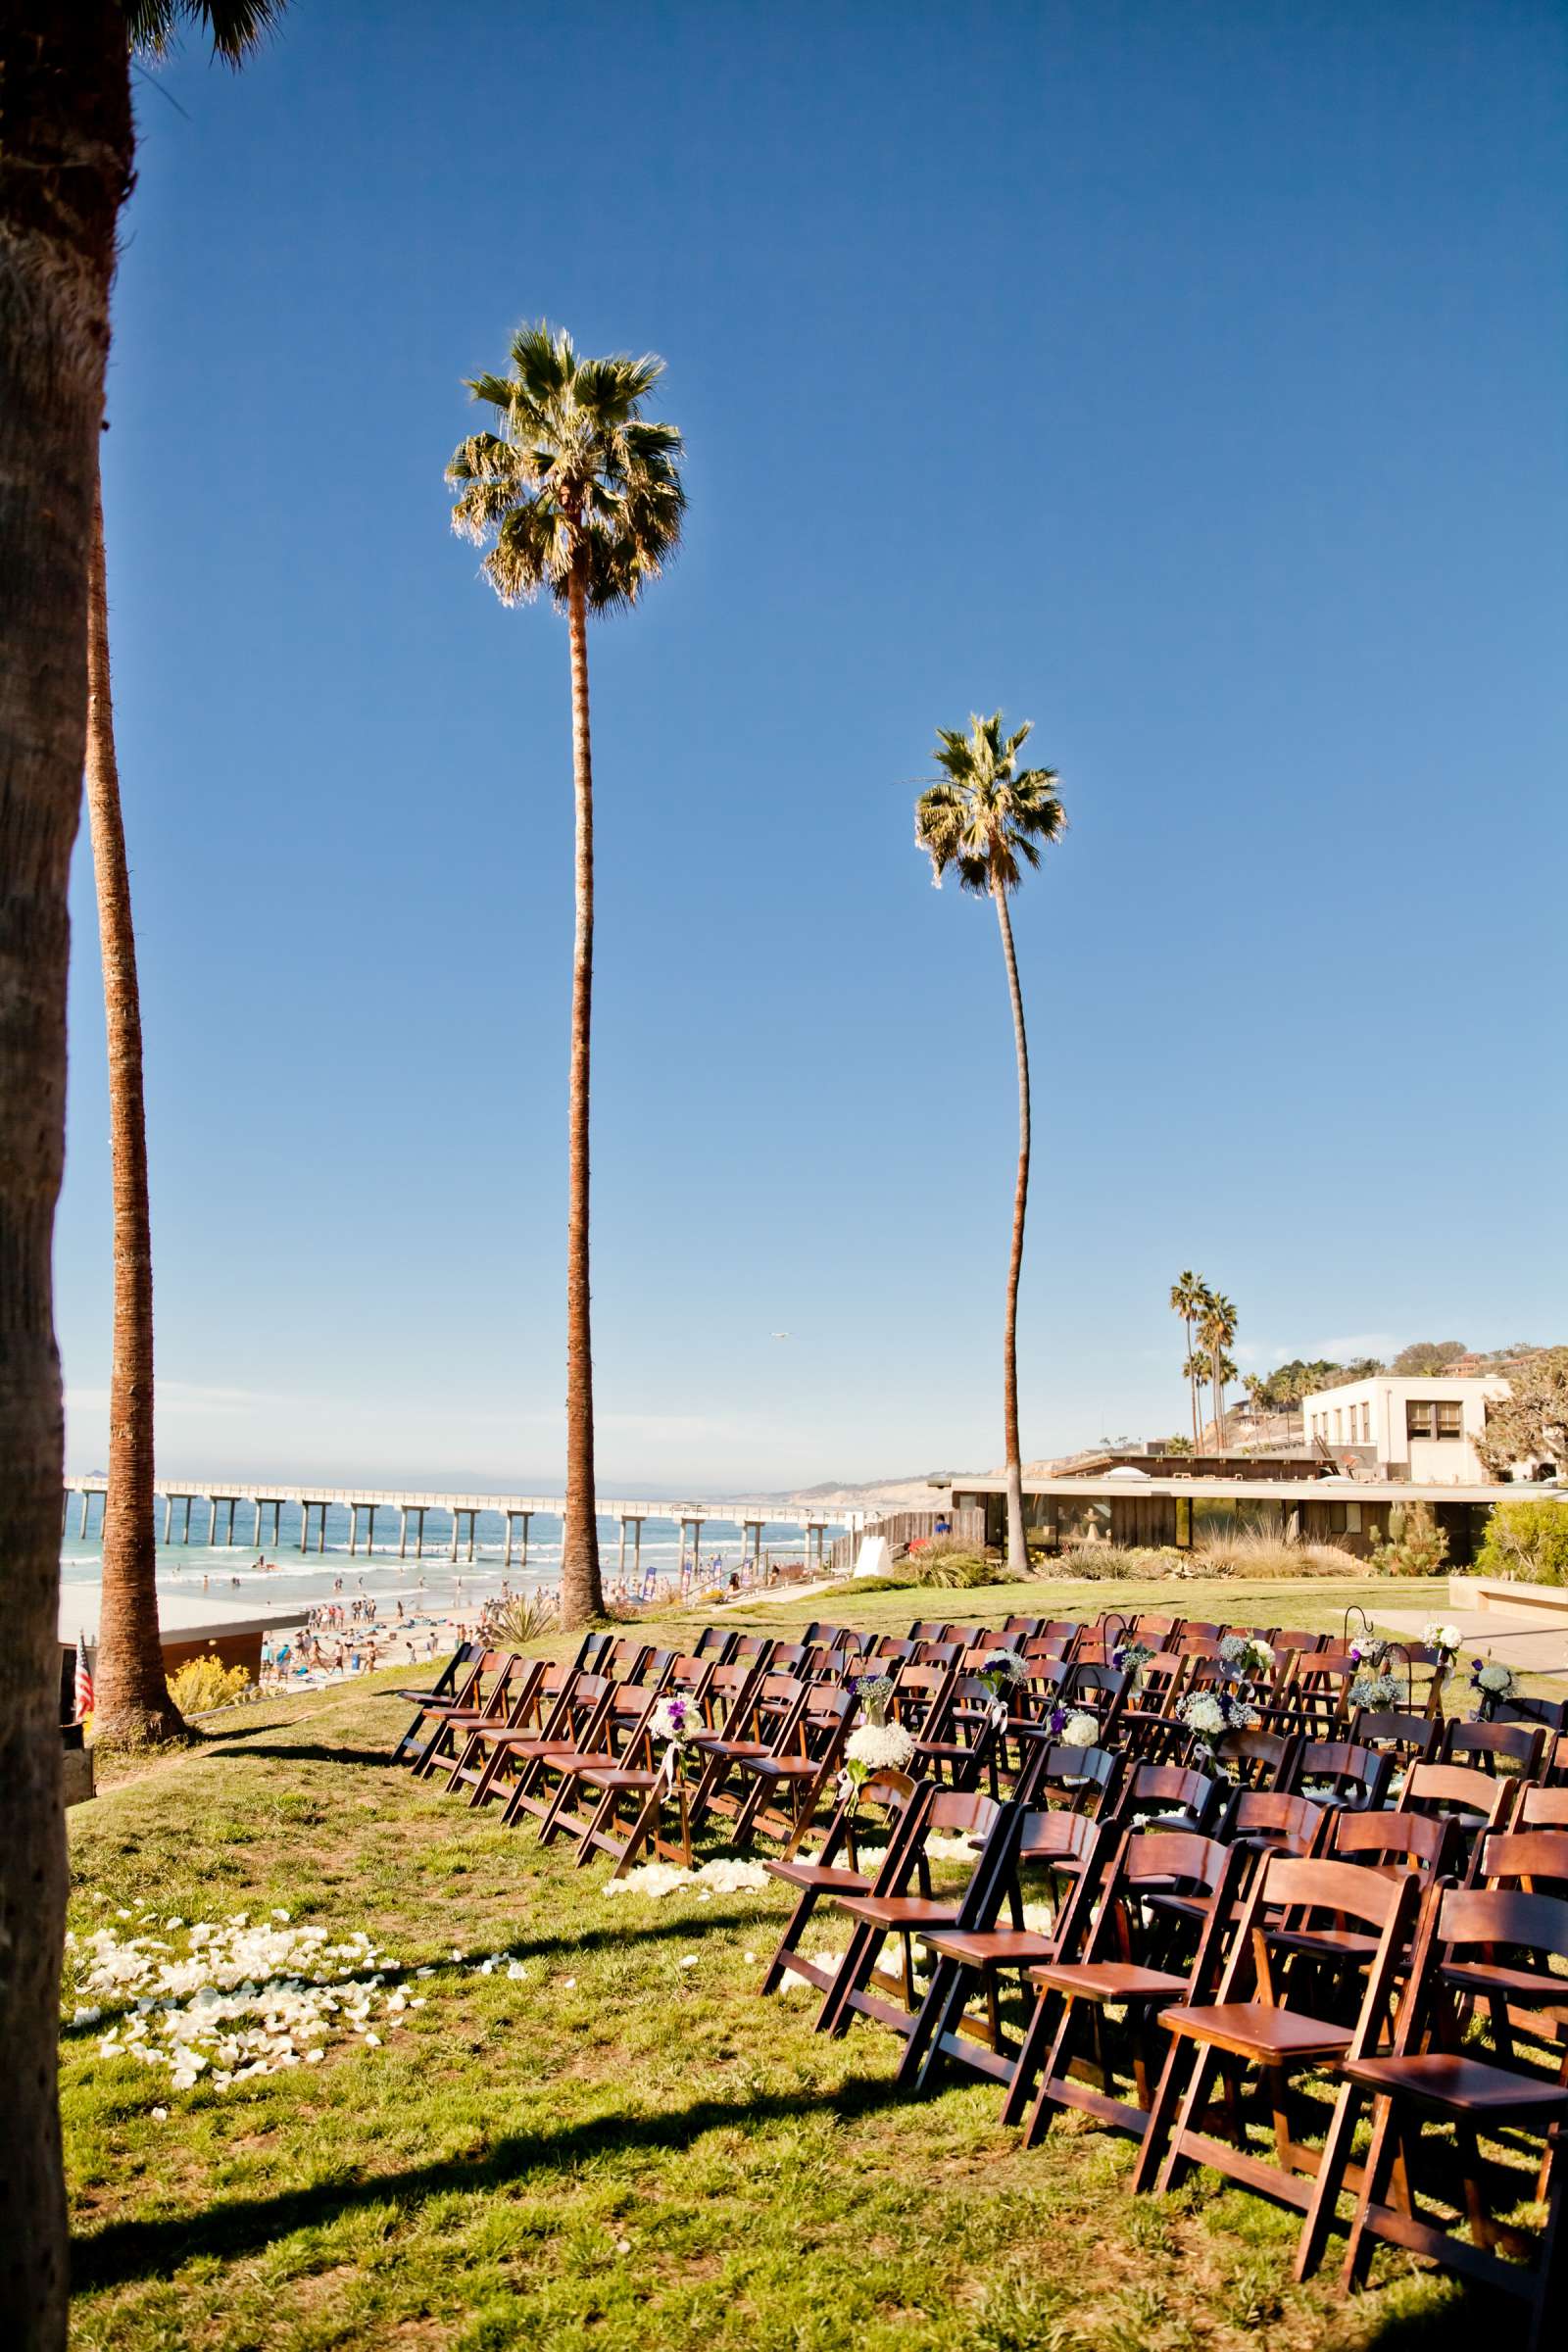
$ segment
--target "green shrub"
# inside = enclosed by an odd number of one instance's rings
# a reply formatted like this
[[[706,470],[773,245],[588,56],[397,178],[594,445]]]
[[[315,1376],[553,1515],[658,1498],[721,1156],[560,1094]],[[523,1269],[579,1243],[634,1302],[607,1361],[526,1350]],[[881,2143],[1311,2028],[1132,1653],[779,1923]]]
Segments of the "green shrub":
[[[233,1704],[241,1697],[250,1684],[250,1675],[244,1666],[225,1667],[215,1652],[185,1662],[167,1681],[171,1696],[183,1715],[208,1711]]]
[[[1016,1581],[1000,1560],[976,1550],[972,1544],[958,1537],[937,1537],[926,1542],[895,1564],[894,1574],[899,1584],[942,1590],[965,1589]]]
[[[1368,1555],[1370,1565],[1378,1573],[1409,1577],[1438,1575],[1445,1569],[1448,1552],[1448,1541],[1428,1504],[1418,1500],[1391,1510],[1388,1542],[1373,1544]]]
[[[1568,1500],[1541,1495],[1494,1504],[1476,1565],[1479,1573],[1555,1585],[1568,1583]]]
[[[520,1647],[558,1632],[560,1624],[559,1604],[555,1596],[539,1588],[510,1595],[491,1605],[486,1614],[485,1627],[487,1637],[496,1646]]]

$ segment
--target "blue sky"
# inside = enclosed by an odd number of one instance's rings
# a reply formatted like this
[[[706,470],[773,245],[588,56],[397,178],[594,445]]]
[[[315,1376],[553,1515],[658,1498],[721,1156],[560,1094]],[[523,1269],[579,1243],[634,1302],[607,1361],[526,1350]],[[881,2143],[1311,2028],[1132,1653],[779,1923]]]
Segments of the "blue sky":
[[[470,419],[462,389],[525,316],[568,323],[582,347],[662,352],[661,412],[688,435],[689,534],[676,569],[592,645],[600,863],[596,1067],[596,1352],[604,1488],[779,1485],[993,1463],[1000,1457],[999,1327],[1015,1133],[1011,1035],[990,909],[929,886],[910,822],[934,729],[1000,704],[1060,773],[1072,829],[1014,910],[1033,1042],[1037,1145],[1020,1344],[1025,1451],[1180,1426],[1185,1398],[1168,1284],[1192,1264],[1239,1302],[1243,1367],[1298,1352],[1568,1336],[1560,1206],[1568,1123],[1562,1080],[1565,24],[1552,5],[802,6],[787,10],[300,0],[279,39],[238,79],[192,54],[139,85],[140,171],[117,295],[105,481],[120,747],[144,977],[165,1468],[554,1482],[562,1461],[565,1025],[571,911],[567,647],[552,611],[501,612],[448,526],[442,466]],[[98,971],[85,837],[76,863],[71,1147],[57,1255],[74,1467],[101,1460],[109,1347],[109,1205]]]

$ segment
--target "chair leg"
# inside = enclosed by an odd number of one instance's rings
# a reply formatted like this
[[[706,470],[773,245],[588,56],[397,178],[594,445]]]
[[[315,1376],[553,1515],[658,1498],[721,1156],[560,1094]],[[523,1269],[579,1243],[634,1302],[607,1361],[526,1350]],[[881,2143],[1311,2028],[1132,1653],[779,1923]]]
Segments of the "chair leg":
[[[1183,2142],[1204,2111],[1209,2080],[1216,2062],[1216,2052],[1208,2045],[1200,2045],[1199,2051],[1158,2178],[1159,2193],[1167,2193],[1181,2182],[1193,2161],[1184,2154]]]
[[[1015,2126],[1021,2119],[1029,2093],[1052,2038],[1049,2012],[1051,1994],[1043,1987],[1038,1994],[1032,2016],[1025,2031],[1004,2103],[1001,2120],[1004,2126]]]
[[[948,1958],[938,1956],[930,1984],[906,2043],[895,2081],[900,2088],[923,2087],[926,2075],[934,2065],[939,2039],[950,2028],[950,2014],[956,2003],[961,2011],[966,1986],[963,1966]]]
[[[1369,2221],[1373,2208],[1382,2202],[1399,2141],[1398,2127],[1393,2098],[1379,2097],[1374,2100],[1372,2135],[1341,2273],[1341,2291],[1350,2292],[1365,2284],[1375,2239]]]
[[[1134,2193],[1146,2193],[1154,2187],[1160,2162],[1170,2134],[1181,2091],[1181,2069],[1191,2053],[1181,2036],[1172,2035],[1142,2144],[1138,2153],[1130,2184]]]
[[[1302,2282],[1318,2269],[1337,2217],[1338,2200],[1350,2154],[1358,2097],[1357,2086],[1348,2080],[1341,2085],[1329,2131],[1325,2139],[1312,2197],[1298,2245],[1294,2273],[1295,2280]]]
[[[1563,2230],[1563,2208],[1568,2199],[1568,2183],[1564,2183],[1560,2125],[1552,2124],[1547,2134],[1547,2149],[1543,2169],[1548,2178],[1545,2219],[1537,2257],[1534,2298],[1526,2352],[1545,2352],[1560,2339],[1562,2301],[1568,2286],[1568,2262],[1564,2258],[1568,2238]]]
[[[1021,2145],[1026,2148],[1033,2147],[1049,2131],[1059,2103],[1052,2094],[1052,2083],[1069,2071],[1071,2038],[1077,2016],[1077,2005],[1071,1997],[1047,1993],[1047,2001],[1061,1999],[1061,2011],[1049,2052],[1042,2066],[1036,2097],[1025,2126]]]

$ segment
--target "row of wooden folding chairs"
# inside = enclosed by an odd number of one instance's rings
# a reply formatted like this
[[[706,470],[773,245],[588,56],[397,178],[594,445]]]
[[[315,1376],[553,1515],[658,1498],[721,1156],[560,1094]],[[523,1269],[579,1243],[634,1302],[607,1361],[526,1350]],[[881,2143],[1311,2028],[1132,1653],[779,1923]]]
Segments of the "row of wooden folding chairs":
[[[1563,2291],[1563,2166],[1557,2152],[1567,2112],[1568,1982],[1568,1791],[1491,1778],[1498,1819],[1515,1806],[1511,1827],[1482,1833],[1459,1884],[1461,1846],[1452,1819],[1406,1811],[1335,1809],[1279,1791],[1235,1791],[1221,1835],[1145,1828],[884,1776],[862,1795],[879,1810],[888,1840],[870,1873],[844,1865],[842,1807],[818,1864],[770,1864],[798,1898],[763,1990],[793,1968],[822,1990],[818,2029],[839,2034],[864,2016],[904,2036],[901,2081],[921,2085],[955,2062],[1004,2083],[1004,2117],[1036,2140],[1064,2107],[1080,2109],[1139,2142],[1135,2187],[1172,2187],[1195,2162],[1303,2214],[1297,2275],[1318,2268],[1344,2193],[1355,2196],[1344,2279],[1360,2282],[1373,2239],[1383,2237],[1520,2296],[1530,2310],[1530,2352],[1538,2352]],[[1532,2263],[1512,2259],[1527,2243],[1492,2215],[1478,2139],[1500,2132],[1542,2138],[1537,2190],[1547,2210]],[[1431,2123],[1454,2129],[1469,2243],[1416,2200],[1430,2191]],[[850,1926],[849,1947],[830,1969],[798,1950],[801,1927],[825,1897]],[[971,1843],[975,1857],[956,1887],[933,1886],[926,1850],[943,1834]],[[1009,2042],[1002,2030],[999,1981],[1016,1973],[1032,1994],[1023,2034]],[[1025,1924],[1019,1892],[1030,1868],[1048,1872],[1057,1900],[1048,1924]],[[1350,2161],[1355,2115],[1369,2099],[1375,2112],[1365,2166]],[[1298,2096],[1301,2083],[1317,2084],[1321,2149],[1299,2136],[1314,2106]],[[918,1985],[911,1948],[918,1939],[930,1955],[929,1983]],[[1463,1766],[1418,1765],[1415,1773],[1490,1778]],[[1481,2055],[1473,2028],[1490,2020],[1493,2048]],[[880,1965],[888,1942],[902,1948],[897,1969]]]

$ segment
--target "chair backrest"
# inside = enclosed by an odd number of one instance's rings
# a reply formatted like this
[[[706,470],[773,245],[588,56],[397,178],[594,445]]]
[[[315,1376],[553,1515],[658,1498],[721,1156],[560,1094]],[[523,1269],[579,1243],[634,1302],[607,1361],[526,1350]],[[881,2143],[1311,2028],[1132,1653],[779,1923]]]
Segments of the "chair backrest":
[[[615,1681],[637,1681],[641,1679],[647,1663],[652,1654],[652,1645],[637,1638],[620,1638],[612,1640],[609,1647],[594,1663],[594,1670]]]
[[[1290,1651],[1308,1654],[1320,1650],[1325,1643],[1326,1636],[1320,1633],[1312,1633],[1300,1629],[1281,1627],[1270,1636],[1271,1645],[1278,1651]]]
[[[913,1660],[917,1646],[912,1641],[888,1635],[875,1638],[867,1654],[873,1658],[886,1661],[899,1661]]]
[[[1011,1616],[1005,1619],[1002,1631],[1008,1639],[1010,1646],[1018,1647],[1023,1641],[1035,1639],[1041,1634],[1046,1621],[1036,1617]]]
[[[1539,1977],[1542,2002],[1556,2008],[1562,2002],[1564,1978],[1550,1963],[1568,1960],[1568,1900],[1542,1892],[1490,1887],[1444,1889],[1434,1908],[1433,1938],[1444,1970],[1465,1965],[1474,1968],[1476,1982],[1483,1982],[1499,1947],[1507,1952],[1506,1990],[1511,2004],[1527,1994],[1526,1977]]]
[[[1223,1734],[1217,1743],[1217,1754],[1231,1777],[1243,1787],[1256,1789],[1288,1788],[1298,1742],[1294,1735],[1275,1733],[1256,1727]]]
[[[1466,1765],[1418,1762],[1410,1767],[1397,1798],[1397,1811],[1427,1811],[1459,1818],[1462,1830],[1486,1832],[1501,1828],[1514,1797],[1514,1782]]]
[[[1384,1804],[1393,1770],[1391,1755],[1348,1741],[1302,1740],[1290,1782],[1294,1792],[1311,1795],[1319,1791],[1359,1808]]]
[[[1224,1784],[1189,1767],[1150,1763],[1136,1766],[1127,1779],[1117,1812],[1126,1819],[1140,1814],[1177,1812],[1189,1817],[1203,1832],[1217,1819],[1225,1794]]]
[[[1528,1829],[1568,1829],[1568,1788],[1525,1783],[1517,1789],[1512,1814],[1512,1827],[1522,1831]]]
[[[1021,1645],[1020,1654],[1028,1661],[1054,1662],[1066,1658],[1073,1648],[1071,1636],[1049,1634],[1029,1638]]]
[[[1488,1834],[1478,1839],[1469,1883],[1478,1886],[1515,1886],[1529,1890],[1568,1894],[1568,1828],[1549,1828]]]
[[[1271,1934],[1284,1928],[1315,1934],[1330,1952],[1339,1937],[1345,1965],[1365,1968],[1363,1988],[1348,2056],[1364,2057],[1389,2036],[1397,1968],[1417,1912],[1421,1886],[1419,1873],[1407,1869],[1389,1875],[1348,1862],[1270,1852],[1262,1860],[1217,1993],[1221,2004],[1256,1997],[1274,2008],[1300,2008],[1317,1995],[1308,1989],[1319,1972],[1280,1966]],[[1369,1957],[1347,1936],[1347,1924],[1377,1938]]]
[[[1131,1627],[1137,1639],[1146,1645],[1155,1649],[1169,1645],[1173,1637],[1181,1632],[1185,1622],[1182,1618],[1153,1614],[1139,1613],[1131,1621]]]
[[[1306,1797],[1278,1788],[1243,1788],[1232,1799],[1223,1834],[1228,1841],[1246,1838],[1266,1839],[1280,1850],[1305,1856],[1314,1853],[1330,1817],[1328,1809]]]
[[[918,1642],[915,1649],[916,1663],[956,1668],[962,1656],[962,1645],[956,1642],[950,1642],[931,1640]]]
[[[1352,1743],[1389,1751],[1399,1757],[1425,1761],[1436,1759],[1442,1726],[1432,1717],[1396,1710],[1359,1709],[1350,1717],[1349,1738]]]
[[[1010,1737],[1022,1743],[1025,1751],[1016,1789],[1019,1799],[1036,1808],[1048,1803],[1057,1809],[1106,1818],[1113,1808],[1125,1761],[1119,1752],[1100,1747],[1067,1746],[1055,1740],[1046,1726],[1013,1727]]]
[[[1539,1779],[1547,1738],[1546,1727],[1526,1722],[1484,1722],[1454,1718],[1445,1724],[1440,1760],[1446,1763],[1472,1761],[1483,1770],[1494,1774],[1502,1760],[1515,1764],[1522,1779]]]
[[[945,1625],[943,1621],[918,1621],[909,1628],[908,1639],[916,1642],[940,1641],[945,1638]]]
[[[1443,1877],[1454,1868],[1458,1842],[1457,1830],[1451,1821],[1417,1813],[1341,1808],[1334,1811],[1321,1851],[1328,1856],[1386,1871],[1415,1868],[1431,1881]]]
[[[1190,1914],[1195,1907],[1199,1918],[1197,1947],[1186,1966],[1191,1989],[1206,1986],[1218,1975],[1218,1958],[1244,1858],[1240,1851],[1214,1838],[1185,1831],[1129,1830],[1121,1836],[1107,1873],[1094,1891],[1094,1901],[1077,1906],[1072,1923],[1077,1949],[1067,1956],[1090,1963],[1110,1959],[1143,1964],[1156,1956],[1161,1969],[1182,1973],[1168,1950],[1172,1922],[1156,1898],[1175,1895]]]
[[[715,1662],[722,1662],[730,1656],[738,1637],[736,1629],[709,1627],[701,1631],[692,1644],[692,1654]]]

